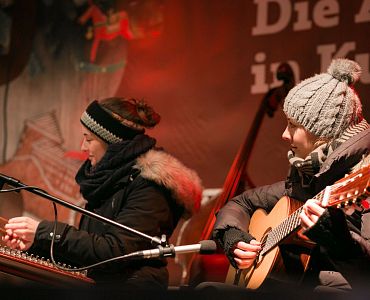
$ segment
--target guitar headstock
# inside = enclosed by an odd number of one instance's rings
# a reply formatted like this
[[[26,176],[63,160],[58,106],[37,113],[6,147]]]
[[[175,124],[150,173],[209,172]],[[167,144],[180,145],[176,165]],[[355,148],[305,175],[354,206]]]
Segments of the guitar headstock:
[[[324,191],[323,198],[321,203],[323,207],[336,206],[339,208],[354,204],[361,205],[361,201],[366,198],[370,196],[370,165],[366,165],[368,166],[363,167],[355,172],[351,173],[343,178],[334,183],[332,186],[328,186]]]

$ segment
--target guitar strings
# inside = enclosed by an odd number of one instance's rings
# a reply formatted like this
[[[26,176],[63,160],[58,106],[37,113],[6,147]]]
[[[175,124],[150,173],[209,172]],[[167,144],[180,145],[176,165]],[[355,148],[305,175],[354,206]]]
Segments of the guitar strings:
[[[301,207],[295,211],[281,222],[278,226],[272,229],[262,241],[262,248],[261,255],[267,252],[274,247],[283,239],[288,236],[291,232],[300,226],[300,221],[299,216],[303,208]],[[361,197],[369,193],[369,190],[365,187],[369,187],[369,183],[370,179],[367,180],[363,193],[359,195],[358,187],[362,183],[367,179],[363,177],[363,169],[367,168],[369,167],[365,167],[353,173],[349,176],[342,179],[336,182],[331,186],[330,194],[330,198],[337,198],[343,195],[343,188],[346,187],[347,197],[358,196],[355,201]],[[317,194],[313,199],[317,199],[321,202],[323,199],[326,188]],[[348,192],[348,184],[352,183],[356,180],[357,187],[349,190],[353,193]],[[359,176],[361,177],[359,181],[355,178]],[[339,200],[343,202],[343,198]],[[357,190],[354,193],[353,190]]]

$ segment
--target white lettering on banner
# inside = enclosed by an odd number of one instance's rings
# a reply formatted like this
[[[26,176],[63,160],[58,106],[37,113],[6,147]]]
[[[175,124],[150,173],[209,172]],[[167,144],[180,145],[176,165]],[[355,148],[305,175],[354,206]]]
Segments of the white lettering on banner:
[[[356,49],[356,42],[352,41],[348,41],[339,46],[335,44],[318,45],[315,50],[319,56],[320,66],[320,73],[326,71],[333,58],[336,58],[353,56],[353,59],[359,63],[362,69],[362,74],[359,81],[364,84],[370,84],[370,70],[369,72],[370,53],[355,53]],[[253,78],[253,82],[250,90],[251,94],[258,94],[265,93],[270,89],[278,86],[283,83],[277,79],[276,76],[277,69],[281,62],[276,62],[266,63],[267,55],[263,52],[256,53],[254,58],[255,62],[251,67],[251,74]],[[292,69],[294,74],[296,83],[300,82],[300,67],[297,61],[287,60]],[[269,82],[269,78],[273,78]]]
[[[252,28],[252,36],[256,35],[260,35],[276,33],[282,30],[289,24],[291,13],[291,8],[289,0],[254,0],[254,2],[257,6],[257,12],[256,14],[257,22],[256,26]],[[278,20],[272,24],[268,24],[268,8],[269,4],[274,2],[280,6],[280,12]]]
[[[293,26],[293,31],[307,30],[308,29],[312,28],[312,22],[313,21],[309,20],[308,11],[308,7],[309,3],[307,2],[301,2],[296,4],[295,9],[297,12],[297,21]]]
[[[276,79],[276,73],[277,69],[281,62],[275,62],[271,63],[269,68],[273,78],[273,81],[268,85],[267,79],[267,75],[266,66],[268,66],[264,63],[266,60],[266,53],[262,52],[255,53],[255,61],[259,64],[253,64],[251,67],[251,72],[254,78],[254,82],[251,87],[251,94],[265,93],[271,88],[277,87],[283,83]],[[300,72],[298,63],[294,61],[289,60],[288,62],[292,69],[295,76],[296,83],[299,79]]]
[[[259,52],[255,54],[255,61],[260,64],[255,64],[251,66],[251,72],[253,76],[254,74],[254,83],[251,87],[251,94],[255,94],[262,93],[266,92],[268,90],[268,86],[266,82],[266,68],[265,64],[261,64],[264,62],[266,58],[266,54],[262,52]]]
[[[359,13],[356,15],[354,20],[356,24],[357,23],[370,22],[370,0],[364,0],[360,9]]]
[[[294,1],[284,0],[254,0],[254,2],[257,6],[256,17],[256,25],[252,29],[252,36],[272,34],[280,32],[287,27],[292,18],[292,4],[297,14],[296,20],[293,24],[293,31],[298,31],[307,30],[312,28],[312,22],[309,18],[310,1],[291,3]],[[316,26],[325,28],[330,27],[336,27],[339,23],[339,16],[340,8],[337,0],[321,0],[313,5],[312,19]],[[272,23],[268,23],[269,9],[278,6],[279,10],[278,19]]]
[[[300,1],[284,0],[254,0],[254,5],[256,5],[256,21],[255,25],[252,29],[252,36],[277,34],[290,26],[294,32],[310,30],[315,26],[319,28],[331,28],[339,26],[341,9],[340,4],[346,3],[338,0],[320,0],[314,1],[304,0]],[[317,62],[320,66],[320,72],[325,72],[333,58],[347,57],[355,60],[362,66],[362,75],[359,81],[364,84],[370,84],[370,74],[369,69],[370,53],[362,53],[357,49],[356,40],[339,43],[341,42],[322,44],[326,41],[320,39],[321,44],[314,43],[311,47],[318,54]],[[280,62],[268,61],[266,53],[262,51],[255,53],[254,62],[251,67],[251,73],[253,82],[251,86],[251,94],[256,94],[265,93],[271,88],[279,86],[282,83],[276,79],[276,72]],[[353,18],[354,23],[352,25],[354,32],[356,29],[355,23],[363,23],[370,22],[370,0],[362,0],[357,13]],[[293,69],[296,82],[300,81],[300,65],[295,61],[288,61]]]
[[[319,27],[333,27],[339,25],[339,6],[338,2],[330,0],[325,0],[317,2],[313,9],[313,19],[315,24]],[[312,28],[312,22],[309,18],[309,2],[300,2],[295,4],[295,9],[297,12],[297,22],[293,24],[293,31],[300,31],[310,29]]]
[[[337,1],[329,0],[323,0],[321,1],[320,1],[314,6],[314,10],[313,15],[314,23],[319,27],[327,28],[328,27],[334,27],[338,25],[339,23],[339,12],[340,10],[339,5]]]

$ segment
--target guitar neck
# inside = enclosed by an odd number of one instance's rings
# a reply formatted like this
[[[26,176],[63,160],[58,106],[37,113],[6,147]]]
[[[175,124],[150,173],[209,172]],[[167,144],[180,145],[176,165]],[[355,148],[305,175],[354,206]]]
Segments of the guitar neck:
[[[264,255],[276,246],[283,240],[291,234],[297,229],[298,229],[300,225],[300,221],[299,216],[302,210],[302,206],[292,214],[276,227],[269,232],[266,239],[262,243],[262,249],[260,255]]]
[[[300,227],[300,214],[302,211],[303,207],[301,207],[296,210],[277,226],[270,231],[266,237],[264,241],[262,241],[262,249],[260,254],[263,255],[265,254],[278,245],[282,241],[289,236],[294,232]],[[324,196],[324,190],[312,198],[317,199],[321,201]]]

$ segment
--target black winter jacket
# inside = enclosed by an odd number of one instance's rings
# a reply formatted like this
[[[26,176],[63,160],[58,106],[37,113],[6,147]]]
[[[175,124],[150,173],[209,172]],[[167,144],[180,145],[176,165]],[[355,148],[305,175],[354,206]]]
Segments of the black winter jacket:
[[[163,151],[151,150],[137,158],[131,173],[120,180],[121,189],[108,199],[104,201],[102,205],[94,210],[95,213],[142,232],[148,235],[159,237],[164,233],[169,238],[174,230],[181,216],[189,216],[196,210],[199,205],[202,190],[200,180],[196,173],[186,167],[176,159]],[[58,223],[54,248],[54,254],[58,260],[76,266],[84,266],[137,251],[155,248],[147,239],[88,217],[82,216],[79,229],[64,223]],[[147,260],[128,261],[122,260],[109,263],[89,270],[88,275],[98,283],[111,284],[126,287],[154,288],[158,287],[166,288],[168,281],[168,274],[165,260],[155,259],[145,259]],[[50,234],[53,230],[53,222],[43,220],[38,226],[32,252],[49,254],[51,235]]]

